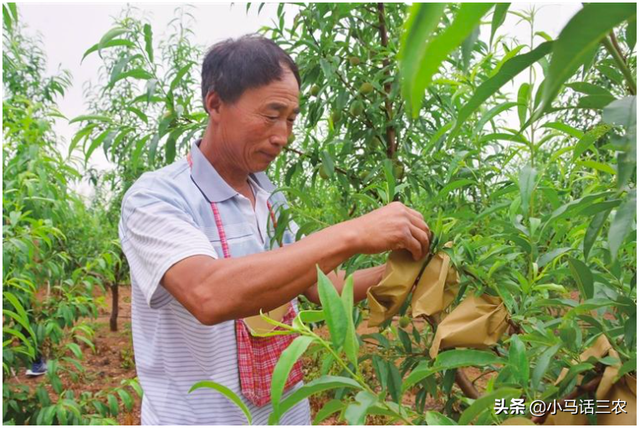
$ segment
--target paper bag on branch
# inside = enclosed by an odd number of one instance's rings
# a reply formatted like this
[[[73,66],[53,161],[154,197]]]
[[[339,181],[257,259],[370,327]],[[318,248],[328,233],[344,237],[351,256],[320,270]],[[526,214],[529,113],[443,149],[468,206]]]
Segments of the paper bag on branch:
[[[593,344],[580,355],[580,362],[584,362],[591,357],[601,358],[605,356],[609,353],[611,346],[605,335],[600,335]],[[563,368],[560,373],[560,374],[555,383],[555,386],[559,384],[569,372],[569,368]],[[578,375],[578,383],[580,383],[582,379],[582,375]]]
[[[386,269],[382,281],[377,285],[369,289],[367,294],[370,310],[369,327],[377,326],[395,315],[400,309],[409,294],[422,267],[426,259],[426,257],[418,261],[414,260],[411,253],[405,250],[395,250],[389,256],[386,265]]]
[[[636,379],[632,376],[627,374],[614,384],[613,381],[621,366],[619,363],[606,368],[596,391],[596,400],[608,400],[610,414],[605,413],[597,414],[597,425],[636,425],[636,407],[637,403],[636,392]],[[592,346],[591,346],[580,355],[580,362],[585,362],[591,357],[602,358],[608,355],[615,358],[619,359],[619,355],[613,348],[604,334],[598,337]],[[587,416],[579,414],[575,415],[569,412],[559,412],[555,415],[550,415],[545,422],[545,425],[583,425],[588,424]],[[616,415],[614,401],[621,400],[626,402],[625,408]],[[559,384],[569,372],[569,368],[563,368],[555,384]],[[578,374],[578,385],[582,382],[583,376]]]
[[[509,326],[507,321],[508,311],[500,298],[485,294],[479,297],[472,295],[467,297],[438,325],[435,337],[429,354],[432,358],[436,357],[440,349],[459,347],[478,348],[483,348],[495,345]]]
[[[459,288],[459,277],[457,272],[451,263],[449,255],[444,252],[438,252],[429,262],[425,268],[419,280],[413,295],[411,303],[412,309],[412,316],[417,317],[421,315],[431,316],[440,312],[450,305],[457,295]],[[444,247],[451,247],[452,243],[448,242]]]
[[[606,367],[601,381],[596,391],[596,400],[607,400],[609,403],[609,409],[610,413],[597,414],[597,421],[599,425],[636,425],[636,409],[637,405],[636,380],[633,376],[627,374],[614,383],[614,379],[621,367],[620,363]],[[611,347],[608,353],[609,356],[619,359],[619,354]],[[621,409],[616,415],[616,406],[613,401],[621,402],[617,408]],[[626,403],[623,408],[621,401]]]

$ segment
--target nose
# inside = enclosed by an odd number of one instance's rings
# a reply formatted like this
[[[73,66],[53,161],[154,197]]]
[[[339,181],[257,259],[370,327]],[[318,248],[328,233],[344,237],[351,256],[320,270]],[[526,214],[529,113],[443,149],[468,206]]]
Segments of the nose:
[[[288,125],[287,120],[279,121],[278,125],[273,128],[273,133],[270,138],[270,141],[272,144],[280,146],[280,148],[284,147],[287,143],[289,135],[289,129]]]

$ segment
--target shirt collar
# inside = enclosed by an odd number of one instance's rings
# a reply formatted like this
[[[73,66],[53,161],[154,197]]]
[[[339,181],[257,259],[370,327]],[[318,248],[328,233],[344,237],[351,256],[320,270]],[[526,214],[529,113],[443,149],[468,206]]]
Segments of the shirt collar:
[[[199,139],[192,144],[191,153],[192,162],[191,175],[192,179],[196,185],[210,202],[221,202],[238,195],[238,192],[234,189],[221,177],[213,166],[199,149],[201,139]],[[266,172],[260,172],[250,173],[250,175],[260,187],[271,194],[276,188],[266,175]]]

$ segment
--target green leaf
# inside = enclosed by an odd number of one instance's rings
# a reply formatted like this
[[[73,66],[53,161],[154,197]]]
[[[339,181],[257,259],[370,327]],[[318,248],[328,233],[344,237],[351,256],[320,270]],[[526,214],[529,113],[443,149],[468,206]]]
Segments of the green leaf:
[[[530,373],[529,365],[529,361],[527,357],[525,346],[519,336],[515,334],[511,336],[509,351],[509,364],[511,367],[511,372],[522,387],[526,389],[528,385]]]
[[[536,366],[533,371],[531,378],[531,383],[532,388],[537,389],[540,383],[548,369],[551,360],[555,354],[559,351],[563,344],[559,343],[549,348],[540,355],[537,360]]]
[[[580,198],[567,203],[563,205],[557,209],[553,211],[550,217],[545,224],[544,229],[545,229],[553,222],[559,218],[563,218],[588,205],[601,198],[609,195],[609,192],[601,192],[597,193],[586,195]]]
[[[519,174],[519,185],[521,196],[522,205],[522,209],[525,214],[528,214],[529,210],[529,206],[533,193],[536,182],[537,169],[527,166],[523,167]]]
[[[630,20],[627,24],[625,32],[625,37],[627,45],[632,52],[636,44],[637,38],[637,23],[635,18]]]
[[[414,3],[410,8],[409,13],[402,36],[400,50],[398,55],[401,75],[403,83],[402,88],[404,98],[408,100],[411,99],[411,88],[421,70],[420,66],[424,60],[425,48],[424,50],[425,41],[429,39],[433,32],[435,31],[446,6],[446,3]]]
[[[402,391],[404,392],[410,388],[410,387],[435,373],[437,369],[429,365],[429,361],[421,361],[413,370],[407,377],[403,382],[402,387]]]
[[[637,110],[636,96],[628,96],[618,100],[614,101],[607,106],[603,111],[602,118],[605,123],[622,126],[627,130],[636,126]]]
[[[545,128],[549,128],[557,130],[562,132],[570,136],[580,139],[582,138],[584,134],[583,132],[572,127],[564,123],[558,122],[549,122],[551,123],[546,123],[541,127]]]
[[[521,128],[526,121],[526,117],[528,109],[531,92],[531,85],[526,82],[520,86],[517,97],[518,111],[518,115]]]
[[[347,331],[347,315],[344,310],[344,306],[333,284],[318,267],[318,291],[325,318],[331,337],[332,343],[336,350],[340,349],[344,343]]]
[[[607,125],[598,125],[592,129],[585,134],[580,139],[576,145],[574,149],[573,156],[573,162],[580,157],[580,155],[590,148],[595,142],[611,130],[611,127]]]
[[[66,346],[69,350],[70,349],[77,359],[82,359],[83,355],[83,354],[79,346],[75,343],[67,343]]]
[[[559,256],[571,250],[571,247],[560,247],[562,248],[557,248],[550,251],[542,255],[537,259],[537,263],[540,268],[546,265],[550,262],[554,260]]]
[[[583,247],[584,257],[588,262],[589,254],[602,228],[612,209],[608,209],[608,210],[597,213],[592,219],[585,233]]]
[[[493,3],[463,3],[451,24],[425,44],[425,38],[419,39],[417,37],[407,38],[407,43],[415,43],[420,51],[419,55],[420,61],[417,67],[419,71],[412,75],[405,75],[403,94],[408,101],[414,118],[418,116],[425,90],[430,83],[433,76],[450,53],[461,44],[479,23],[481,19],[493,5]]]
[[[346,407],[346,403],[344,403],[340,400],[336,399],[333,399],[329,401],[317,412],[312,424],[314,425],[318,425],[328,417],[334,413],[340,411]]]
[[[506,103],[499,104],[493,107],[485,113],[482,116],[475,126],[474,129],[474,136],[480,133],[486,123],[493,118],[503,112],[516,106],[518,106],[518,113],[520,110],[520,104],[516,102],[504,102]],[[448,123],[447,131],[451,127],[451,123]]]
[[[574,378],[579,374],[593,369],[594,368],[593,364],[587,363],[580,363],[574,365],[570,367],[568,372],[561,382],[559,386],[559,391],[564,391]]]
[[[427,411],[425,414],[426,425],[458,425],[458,423],[452,419],[436,411]]]
[[[490,40],[490,45],[494,44],[493,43],[493,39],[497,30],[504,22],[506,18],[510,3],[497,3],[495,7],[494,12],[492,18]]]
[[[131,47],[129,48],[136,47],[134,43],[128,40],[124,39],[114,39],[104,43],[100,48],[100,44],[96,44],[90,47],[83,55],[81,62],[90,54],[101,49],[109,48],[110,47],[122,46]]]
[[[569,267],[572,274],[584,299],[586,300],[592,298],[594,294],[594,287],[593,274],[587,265],[577,259],[569,258]]]
[[[615,175],[615,171],[610,165],[603,163],[591,160],[583,160],[577,162],[577,165],[583,166],[589,168],[606,173],[611,175]]]
[[[588,95],[595,95],[608,96],[613,97],[610,92],[606,89],[600,86],[587,82],[572,82],[564,85],[578,92]]]
[[[440,353],[436,358],[434,364],[434,369],[439,371],[441,370],[465,367],[474,366],[478,366],[480,367],[495,364],[503,364],[505,363],[504,359],[491,352],[471,349],[462,349],[458,350],[452,350]]]
[[[12,29],[13,21],[11,15],[7,6],[3,4],[3,22],[5,26],[9,29]]]
[[[346,388],[362,389],[359,383],[352,379],[339,376],[327,376],[325,375],[311,381],[293,392],[276,407],[269,418],[269,424],[279,424],[279,418],[297,403],[314,394],[331,389]]]
[[[201,388],[208,388],[213,389],[224,395],[226,397],[242,410],[246,417],[249,425],[252,423],[252,417],[251,413],[247,407],[241,399],[231,390],[225,386],[215,382],[211,381],[200,381],[193,385],[189,391],[189,393]]]
[[[608,105],[616,99],[610,95],[589,95],[584,97],[581,97],[578,101],[577,107],[580,108],[600,110]]]
[[[303,323],[315,323],[325,320],[324,312],[320,310],[304,310],[297,313]]]
[[[82,115],[76,117],[72,119],[68,122],[70,124],[82,121],[93,122],[102,122],[111,124],[113,122],[111,117],[103,115]]]
[[[145,24],[143,28],[145,43],[145,50],[148,56],[150,62],[152,63],[154,62],[153,45],[153,40],[152,29],[150,25],[149,24]]]
[[[127,411],[132,411],[134,403],[132,398],[131,396],[126,390],[122,389],[118,389],[117,392],[121,399]]]
[[[139,68],[129,70],[123,73],[121,73],[116,77],[109,83],[109,87],[112,87],[116,83],[121,80],[131,77],[136,78],[134,79],[148,80],[153,78],[153,75],[147,71]]]
[[[395,402],[399,404],[402,394],[402,390],[403,386],[402,377],[398,369],[393,361],[387,361],[388,383],[387,381],[389,393]]]
[[[359,347],[352,315],[354,303],[353,300],[353,288],[354,284],[352,275],[350,275],[346,280],[342,290],[341,299],[343,303],[347,321],[347,328],[344,345],[344,350],[350,362],[357,368],[358,366],[358,355]]]
[[[3,309],[3,314],[7,314],[25,328],[30,335],[33,340],[34,344],[38,344],[36,336],[30,324],[30,320],[28,315],[26,311],[23,306],[14,294],[10,292],[6,291],[3,294],[3,298],[9,301],[14,308],[16,309],[16,313],[7,309]],[[5,307],[4,303],[2,307]]]
[[[477,399],[463,412],[458,422],[459,425],[468,425],[482,412],[488,409],[493,409],[496,399],[506,399],[516,397],[521,394],[521,390],[514,388],[500,388]]]
[[[631,232],[636,212],[636,198],[635,191],[632,195],[630,194],[628,198],[618,209],[610,227],[608,236],[609,248],[611,252],[611,256],[615,261],[619,249],[626,236]]]
[[[439,199],[449,194],[453,190],[473,184],[477,184],[477,182],[473,180],[467,179],[462,179],[450,183],[441,189],[436,198]]]
[[[172,80],[170,86],[170,92],[172,92],[179,84],[182,80],[184,76],[188,73],[194,64],[193,62],[189,62],[189,63],[180,69]]]
[[[622,22],[636,15],[636,5],[631,3],[626,4],[618,3],[590,3],[583,6],[564,27],[554,44],[552,55],[547,75],[543,85],[543,90],[540,109],[536,117],[547,109],[560,90],[562,86],[594,52],[603,38],[615,27]]]
[[[290,372],[294,365],[307,349],[308,347],[315,339],[310,336],[299,336],[291,342],[291,343],[282,353],[273,371],[271,387],[271,399],[274,411],[278,411],[278,407],[283,393],[286,382],[289,376]]]
[[[107,400],[109,408],[110,414],[113,416],[117,416],[119,412],[119,407],[118,402],[116,398],[113,394],[108,394],[107,396]]]
[[[109,128],[104,131],[96,137],[85,152],[85,162],[87,162],[91,156],[91,155],[103,142],[109,135],[115,135],[116,131],[113,130]]]
[[[479,26],[477,24],[469,35],[463,42],[461,46],[463,65],[463,70],[468,74],[468,69],[474,46],[478,39],[480,33]]]
[[[356,402],[348,406],[345,411],[344,416],[347,422],[351,425],[364,425],[366,415],[369,408],[377,402],[377,396],[367,391],[360,391],[355,398]]]
[[[552,42],[545,42],[532,51],[512,58],[507,61],[494,76],[482,83],[474,93],[470,100],[461,108],[456,120],[456,124],[450,136],[454,136],[468,117],[488,99],[493,95],[498,92],[500,88],[510,81],[521,72],[539,60],[550,52],[552,47]]]

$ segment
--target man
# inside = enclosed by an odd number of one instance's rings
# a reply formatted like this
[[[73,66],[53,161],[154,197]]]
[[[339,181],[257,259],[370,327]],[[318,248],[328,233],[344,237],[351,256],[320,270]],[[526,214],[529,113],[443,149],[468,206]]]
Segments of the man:
[[[318,302],[316,264],[326,273],[340,292],[345,272],[331,272],[356,253],[373,254],[401,248],[410,250],[416,260],[424,256],[429,248],[428,229],[421,214],[399,203],[393,203],[358,218],[326,228],[296,242],[291,231],[286,231],[282,247],[270,250],[267,229],[272,210],[287,204],[284,197],[269,180],[264,172],[286,145],[299,109],[300,78],[294,61],[273,42],[262,37],[245,36],[237,40],[227,40],[213,46],[204,59],[202,70],[202,96],[209,119],[203,138],[192,145],[190,156],[160,170],[144,174],[124,196],[119,231],[123,249],[131,267],[132,289],[132,328],[137,371],[144,393],[142,412],[142,424],[245,424],[246,420],[240,410],[222,395],[210,389],[188,390],[199,380],[212,380],[226,386],[243,398],[252,413],[254,424],[266,424],[271,405],[255,406],[243,395],[239,379],[237,329],[241,319],[278,308],[304,293],[311,301]],[[361,301],[366,295],[367,289],[381,280],[384,265],[354,273],[354,298]],[[310,424],[309,407],[305,399],[281,418],[281,424]],[[300,381],[287,394],[302,385]]]

